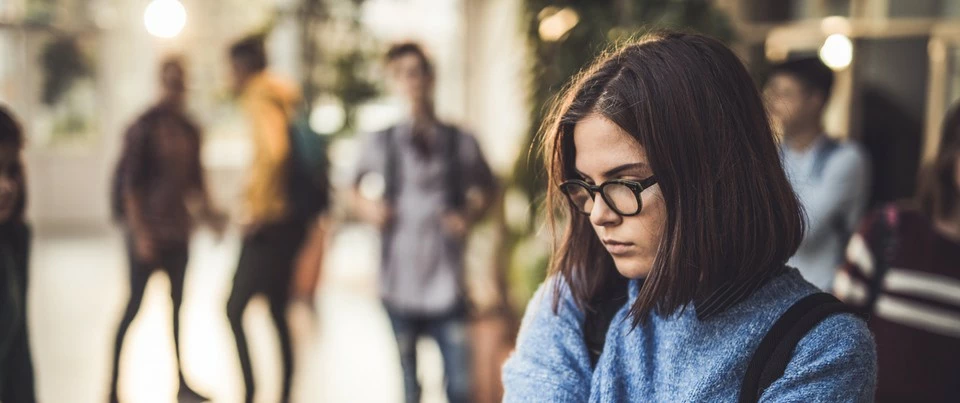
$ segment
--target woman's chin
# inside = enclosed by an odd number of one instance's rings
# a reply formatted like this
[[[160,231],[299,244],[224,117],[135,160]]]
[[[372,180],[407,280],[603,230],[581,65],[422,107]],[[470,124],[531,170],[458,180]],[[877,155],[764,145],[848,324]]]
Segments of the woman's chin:
[[[625,277],[631,279],[637,279],[646,277],[650,272],[652,268],[652,262],[645,261],[647,260],[634,257],[614,257],[614,262],[618,272]]]

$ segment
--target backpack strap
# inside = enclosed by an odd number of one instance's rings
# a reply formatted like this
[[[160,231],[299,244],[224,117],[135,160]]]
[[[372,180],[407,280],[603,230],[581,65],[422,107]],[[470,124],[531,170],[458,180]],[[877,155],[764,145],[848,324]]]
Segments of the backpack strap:
[[[824,170],[830,159],[840,147],[841,143],[834,139],[824,135],[822,142],[814,151],[813,162],[811,172],[811,178],[815,181],[819,181],[823,179]],[[839,235],[841,242],[845,245],[849,240],[855,229],[850,227],[851,225],[842,214],[837,214],[831,217],[830,225],[834,232]]]
[[[831,156],[838,150],[840,143],[834,139],[824,136],[823,142],[815,151],[812,172],[812,177],[814,180],[818,180],[822,179],[824,169]]]
[[[798,343],[810,330],[829,316],[838,313],[860,313],[857,309],[842,302],[832,295],[820,292],[812,294],[799,300],[782,315],[768,331],[753,354],[742,383],[738,402],[744,403],[757,402],[767,388],[778,379],[782,377]]]
[[[461,209],[465,204],[465,190],[461,174],[460,143],[462,134],[454,126],[442,125],[439,128],[440,134],[445,136],[445,150],[444,154],[446,168],[444,174],[444,179],[447,191],[446,198],[449,207],[453,209]],[[386,130],[384,134],[385,154],[384,159],[385,163],[385,200],[391,204],[395,202],[399,187],[399,167],[399,158],[396,148],[397,126],[392,126]]]
[[[442,125],[440,131],[446,135],[446,168],[445,176],[448,207],[455,210],[463,209],[465,203],[465,194],[464,185],[461,174],[460,146],[461,134],[459,130],[452,126]]]
[[[394,204],[398,193],[399,171],[399,163],[396,148],[396,126],[390,126],[384,133],[384,150],[385,154],[384,159],[385,163],[384,180],[385,187],[384,200],[390,205]]]
[[[399,163],[396,149],[396,126],[390,126],[384,133],[384,159],[385,163],[383,176],[384,182],[384,195],[383,199],[391,208],[395,205],[398,189]],[[381,266],[384,268],[388,267],[387,260],[390,255],[390,250],[393,226],[390,222],[381,230],[381,257],[382,261]]]

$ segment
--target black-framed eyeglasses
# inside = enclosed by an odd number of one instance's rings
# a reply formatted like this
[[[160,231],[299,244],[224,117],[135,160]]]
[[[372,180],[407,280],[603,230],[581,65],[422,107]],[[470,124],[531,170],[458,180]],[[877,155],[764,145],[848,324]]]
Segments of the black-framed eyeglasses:
[[[580,180],[569,180],[562,183],[560,188],[575,209],[585,215],[589,215],[593,208],[596,194],[599,193],[607,205],[621,216],[633,216],[639,214],[642,209],[641,193],[657,183],[656,177],[652,176],[641,181],[621,180],[611,180],[595,186]]]

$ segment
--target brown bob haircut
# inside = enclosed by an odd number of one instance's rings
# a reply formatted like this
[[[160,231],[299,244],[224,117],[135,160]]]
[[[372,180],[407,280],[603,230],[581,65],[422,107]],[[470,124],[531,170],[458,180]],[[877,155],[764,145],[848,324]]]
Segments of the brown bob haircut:
[[[552,116],[545,124],[543,143],[548,173],[548,222],[556,223],[555,211],[563,215],[565,231],[561,241],[555,245],[551,271],[555,289],[555,311],[565,282],[578,306],[591,311],[590,301],[619,276],[612,260],[597,237],[587,217],[575,212],[557,188],[562,181],[575,178],[574,126],[590,114],[600,114],[627,132],[644,148],[659,185],[666,208],[666,221],[654,265],[630,311],[635,326],[647,320],[652,312],[667,316],[718,289],[723,283],[742,281],[758,273],[781,268],[797,249],[803,237],[805,225],[800,204],[785,175],[759,91],[739,59],[723,43],[709,37],[668,31],[649,34],[600,58],[577,77],[556,103]]]
[[[934,162],[923,170],[923,174],[919,196],[921,209],[930,217],[937,219],[945,219],[956,213],[960,199],[960,193],[957,188],[956,164],[960,163],[960,102],[949,111],[944,121],[937,156]]]

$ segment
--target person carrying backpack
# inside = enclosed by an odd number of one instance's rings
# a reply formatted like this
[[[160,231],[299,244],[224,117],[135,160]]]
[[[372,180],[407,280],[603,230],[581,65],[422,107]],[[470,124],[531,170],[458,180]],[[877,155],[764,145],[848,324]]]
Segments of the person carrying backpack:
[[[404,122],[366,137],[354,179],[354,209],[361,219],[382,229],[382,253],[380,277],[380,296],[392,325],[399,351],[406,403],[417,403],[420,398],[420,386],[417,377],[416,342],[421,335],[437,340],[443,358],[448,400],[456,403],[469,401],[472,394],[471,366],[467,322],[467,297],[464,282],[464,253],[466,238],[472,225],[483,216],[494,197],[496,181],[481,152],[478,142],[471,136],[454,127],[439,121],[434,114],[433,99],[434,70],[424,51],[415,43],[401,43],[389,48],[385,60],[393,89],[410,106]],[[363,182],[372,177],[381,178],[385,186],[383,194],[372,194],[364,190]]]
[[[852,142],[842,142],[832,139],[825,134],[821,121],[833,84],[833,72],[816,57],[790,61],[774,66],[764,89],[773,123],[782,130],[781,157],[791,185],[799,197],[808,219],[805,237],[799,248],[788,264],[798,268],[806,279],[826,292],[831,290],[834,277],[843,260],[843,250],[867,207],[870,191],[870,175],[868,158],[860,146]]]
[[[316,137],[292,120],[300,99],[298,91],[291,85],[266,71],[267,63],[262,38],[254,37],[239,41],[230,48],[230,58],[239,102],[250,126],[254,152],[243,200],[243,211],[240,221],[243,228],[243,241],[239,260],[227,306],[227,314],[236,342],[245,388],[245,403],[253,400],[255,389],[252,366],[242,319],[244,311],[253,295],[264,294],[269,301],[271,315],[277,327],[281,349],[282,373],[281,402],[289,402],[294,365],[290,331],[285,312],[301,267],[308,272],[318,270],[322,253],[323,231],[319,219],[326,207],[325,170],[316,162],[323,157],[316,148]],[[309,274],[313,280],[317,274]]]
[[[604,56],[587,68],[560,98],[543,131],[548,190],[547,221],[558,228],[550,275],[527,306],[514,353],[503,367],[504,402],[872,402],[877,369],[874,343],[865,322],[834,297],[821,292],[786,263],[803,239],[804,226],[801,207],[782,168],[775,140],[756,86],[739,58],[719,41],[702,35],[668,32],[651,33]]]

